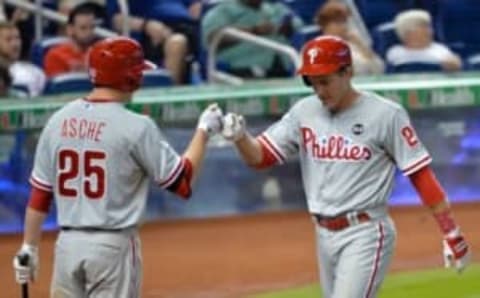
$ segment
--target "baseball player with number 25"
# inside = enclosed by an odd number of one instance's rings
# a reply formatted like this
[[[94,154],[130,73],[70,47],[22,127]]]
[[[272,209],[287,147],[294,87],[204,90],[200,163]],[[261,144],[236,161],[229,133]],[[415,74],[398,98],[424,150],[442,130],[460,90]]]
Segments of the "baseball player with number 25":
[[[144,71],[152,66],[145,61],[141,46],[131,38],[115,37],[97,42],[90,50],[88,58],[89,72],[94,88],[86,97],[70,102],[52,116],[42,131],[36,150],[34,165],[30,180],[32,187],[31,196],[26,212],[24,242],[14,259],[14,267],[17,282],[24,284],[34,279],[39,265],[38,247],[41,235],[41,227],[54,196],[58,210],[58,223],[61,229],[56,243],[51,297],[75,297],[106,298],[139,297],[142,267],[140,243],[137,227],[145,207],[150,176],[161,187],[187,199],[191,194],[191,184],[198,172],[204,157],[207,141],[211,134],[220,132],[222,125],[222,111],[213,103],[200,116],[197,128],[190,143],[182,156],[178,155],[165,139],[154,122],[149,117],[128,111],[123,105],[132,99],[132,93],[140,87]],[[18,261],[28,255],[28,265],[23,265]]]
[[[443,250],[446,267],[454,266],[459,273],[467,266],[469,259],[469,248],[451,212],[446,194],[440,185],[430,167],[431,157],[416,135],[405,109],[392,101],[375,94],[354,89],[351,83],[352,73],[352,60],[349,47],[343,40],[329,36],[322,36],[305,43],[302,53],[303,62],[298,72],[314,91],[314,95],[301,99],[277,122],[256,138],[252,137],[245,129],[245,122],[242,116],[230,113],[224,116],[223,137],[233,141],[243,160],[250,166],[261,169],[277,164],[283,164],[288,157],[298,154],[308,207],[315,224],[321,283],[325,298],[366,298],[375,297],[387,271],[393,253],[396,236],[395,227],[387,211],[387,201],[392,189],[395,167],[399,168],[411,181],[424,204],[429,207],[443,234]]]

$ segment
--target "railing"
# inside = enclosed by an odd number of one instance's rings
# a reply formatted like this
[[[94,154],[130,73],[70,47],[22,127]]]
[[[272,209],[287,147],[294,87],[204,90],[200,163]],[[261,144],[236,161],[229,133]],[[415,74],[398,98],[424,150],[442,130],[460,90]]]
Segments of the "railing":
[[[208,55],[207,78],[209,83],[218,82],[223,82],[234,85],[239,85],[243,83],[242,79],[236,76],[217,70],[216,65],[217,50],[222,38],[227,37],[242,41],[250,42],[262,47],[268,48],[280,53],[284,54],[290,58],[297,69],[300,65],[301,61],[298,52],[291,46],[280,44],[271,40],[248,33],[232,27],[226,27],[215,34],[208,48]]]
[[[7,3],[26,10],[30,12],[35,14],[35,39],[39,41],[42,37],[42,18],[44,17],[48,19],[62,24],[66,24],[68,19],[67,16],[61,14],[56,11],[41,6],[41,0],[35,0],[35,5],[29,2],[24,0],[3,0]],[[118,34],[112,31],[97,27],[95,30],[95,33],[100,36],[105,37],[117,36]]]

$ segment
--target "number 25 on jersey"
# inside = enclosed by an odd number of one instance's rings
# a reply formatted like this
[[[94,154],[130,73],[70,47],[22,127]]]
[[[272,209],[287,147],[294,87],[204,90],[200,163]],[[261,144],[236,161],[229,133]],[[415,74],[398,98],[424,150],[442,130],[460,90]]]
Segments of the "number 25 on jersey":
[[[101,199],[105,196],[106,178],[106,154],[104,151],[92,150],[87,150],[79,152],[73,149],[61,149],[58,153],[58,171],[57,182],[59,194],[64,197],[69,197],[74,198],[83,196],[93,200]]]

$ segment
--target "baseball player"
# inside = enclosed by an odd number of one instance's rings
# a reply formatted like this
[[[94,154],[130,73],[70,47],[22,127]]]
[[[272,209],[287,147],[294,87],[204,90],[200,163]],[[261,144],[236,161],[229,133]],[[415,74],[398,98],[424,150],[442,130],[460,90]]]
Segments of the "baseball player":
[[[142,71],[152,67],[144,59],[143,50],[137,42],[129,38],[117,37],[99,41],[90,50],[88,58],[89,72],[94,88],[88,96],[70,102],[52,116],[42,131],[36,150],[34,165],[30,180],[32,187],[31,195],[26,212],[24,242],[13,261],[17,282],[24,283],[34,279],[39,264],[38,249],[41,233],[41,226],[46,216],[53,197],[58,209],[58,223],[61,229],[56,244],[51,293],[52,297],[96,297],[100,298],[139,297],[140,291],[142,262],[139,236],[137,230],[145,206],[150,176],[161,187],[184,198],[191,196],[191,184],[198,172],[204,156],[209,135],[220,131],[223,113],[214,103],[200,115],[197,128],[190,143],[181,157],[176,153],[149,117],[128,111],[123,105],[132,98],[132,93],[140,87],[142,79]],[[30,263],[21,267],[18,256],[29,256]]]
[[[396,236],[395,227],[387,211],[387,200],[392,190],[395,167],[399,168],[411,181],[425,205],[429,207],[443,234],[444,255],[447,267],[453,265],[460,273],[469,261],[469,248],[452,215],[445,192],[440,185],[430,167],[431,157],[415,133],[405,109],[392,101],[375,94],[354,89],[351,83],[352,73],[352,61],[349,47],[343,40],[330,36],[322,36],[308,42],[304,47],[302,55],[303,61],[298,73],[303,76],[305,83],[313,88],[314,94],[298,101],[281,119],[255,138],[246,131],[244,117],[229,113],[224,118],[223,136],[232,140],[244,161],[252,167],[260,169],[283,163],[290,157],[298,153],[308,208],[315,223],[320,277],[325,298],[344,298],[375,297],[387,271],[393,253]]]

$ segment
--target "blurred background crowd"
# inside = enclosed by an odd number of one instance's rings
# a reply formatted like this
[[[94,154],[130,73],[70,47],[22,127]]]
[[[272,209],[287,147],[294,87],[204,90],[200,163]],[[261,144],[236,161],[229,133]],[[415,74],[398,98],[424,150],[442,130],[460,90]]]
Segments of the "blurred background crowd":
[[[229,36],[216,40],[221,30],[230,27],[293,49],[298,53],[307,39],[324,34],[336,35],[348,41],[352,49],[355,73],[360,76],[408,72],[452,72],[478,69],[480,62],[480,35],[470,33],[480,22],[480,9],[476,0],[237,0],[99,0],[93,1],[71,0],[1,0],[0,5],[0,97],[34,97],[44,94],[53,94],[71,90],[89,90],[85,59],[88,49],[96,40],[117,34],[128,34],[138,40],[144,48],[147,58],[159,66],[146,80],[146,86],[162,86],[200,84],[207,80],[207,66],[212,44],[216,44],[215,67],[233,76],[245,79],[288,77],[295,76],[295,66],[287,56],[254,43]],[[43,18],[18,3],[40,4],[45,13]],[[51,11],[55,17],[45,17]]]

